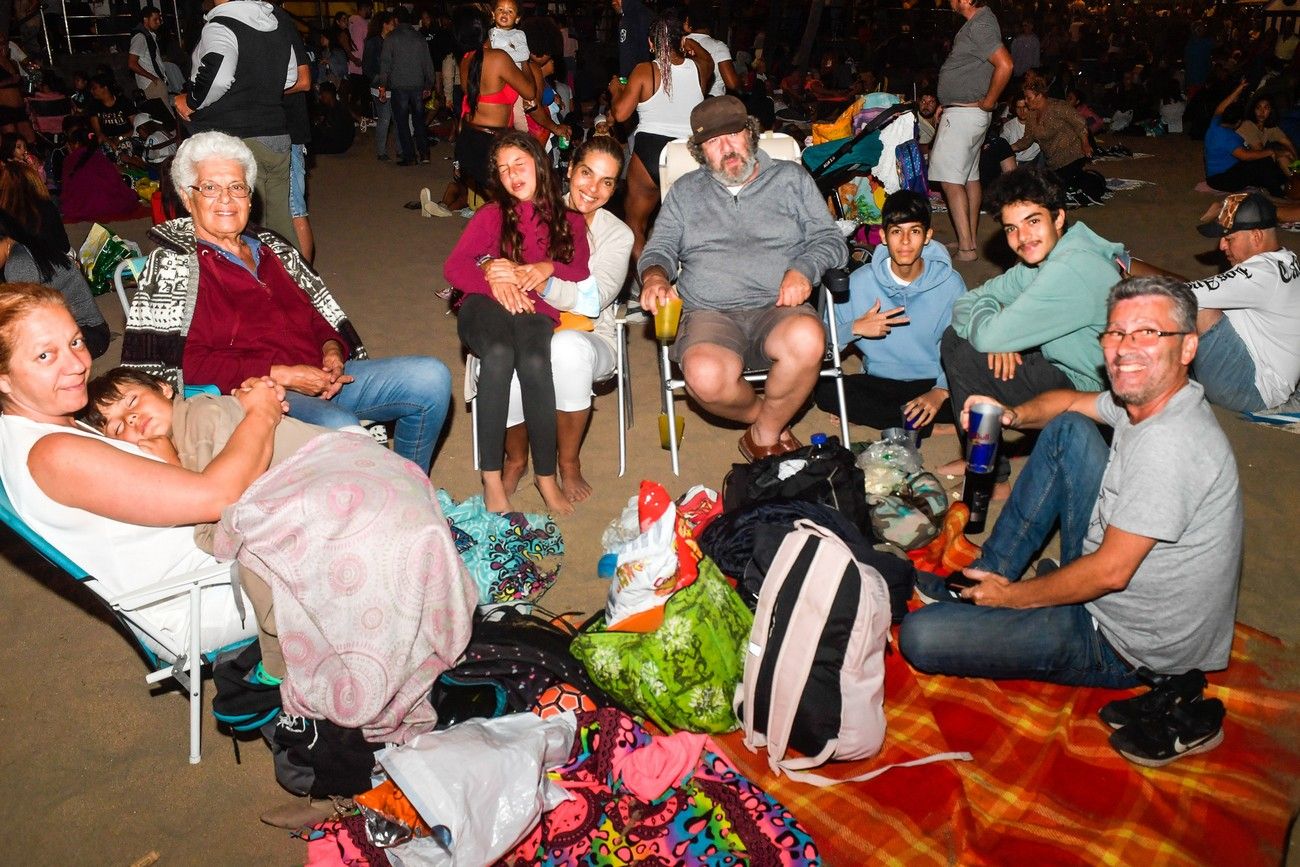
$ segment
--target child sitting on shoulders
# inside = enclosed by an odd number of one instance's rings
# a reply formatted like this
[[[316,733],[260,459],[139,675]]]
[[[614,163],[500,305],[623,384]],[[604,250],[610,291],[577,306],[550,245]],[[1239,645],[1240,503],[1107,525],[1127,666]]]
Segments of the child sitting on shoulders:
[[[492,13],[495,26],[489,30],[489,43],[491,47],[505,51],[521,70],[531,57],[526,34],[516,27],[519,17],[516,0],[497,0]],[[522,98],[517,98],[512,111],[512,124],[515,129],[527,133],[526,107]]]

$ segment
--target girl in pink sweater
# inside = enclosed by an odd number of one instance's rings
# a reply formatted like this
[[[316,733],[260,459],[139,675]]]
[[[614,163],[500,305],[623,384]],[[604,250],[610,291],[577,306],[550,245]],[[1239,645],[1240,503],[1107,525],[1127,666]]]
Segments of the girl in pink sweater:
[[[489,158],[491,202],[473,216],[443,268],[448,283],[467,294],[457,317],[460,340],[481,360],[478,387],[478,440],[486,509],[499,512],[514,511],[509,499],[520,477],[503,478],[504,441],[511,377],[518,375],[534,467],[535,483],[550,511],[567,515],[573,508],[556,480],[556,410],[550,358],[551,335],[561,316],[545,299],[551,277],[574,282],[589,277],[588,241],[582,216],[565,207],[559,185],[538,143],[526,134],[510,131],[496,139]],[[484,273],[491,268],[495,278],[489,282]]]

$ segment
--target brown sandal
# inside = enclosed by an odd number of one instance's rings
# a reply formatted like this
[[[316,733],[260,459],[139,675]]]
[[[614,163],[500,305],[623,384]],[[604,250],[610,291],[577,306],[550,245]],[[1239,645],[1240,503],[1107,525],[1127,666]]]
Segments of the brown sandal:
[[[739,440],[738,445],[740,451],[747,461],[752,462],[768,457],[782,455],[802,447],[801,443],[797,440],[788,428],[783,430],[777,443],[771,446],[761,446],[755,443],[752,437],[752,428],[747,428]]]

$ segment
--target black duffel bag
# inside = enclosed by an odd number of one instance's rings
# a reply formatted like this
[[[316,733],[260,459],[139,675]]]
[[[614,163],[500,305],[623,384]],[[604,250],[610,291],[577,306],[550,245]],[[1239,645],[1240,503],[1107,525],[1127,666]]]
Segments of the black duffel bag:
[[[831,436],[824,444],[807,446],[782,455],[764,458],[749,464],[734,464],[724,481],[723,492],[724,512],[729,512],[747,505],[774,499],[789,499],[807,501],[827,506],[840,512],[870,540],[872,535],[865,491],[865,477],[852,452],[841,445],[837,437]],[[803,467],[787,478],[781,479],[781,466],[789,461],[805,460]]]

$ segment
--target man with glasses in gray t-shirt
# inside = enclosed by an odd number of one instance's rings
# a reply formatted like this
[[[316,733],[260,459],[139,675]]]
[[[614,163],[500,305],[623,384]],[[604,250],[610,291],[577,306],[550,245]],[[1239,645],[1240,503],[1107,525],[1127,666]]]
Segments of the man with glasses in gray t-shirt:
[[[1224,669],[1229,661],[1241,559],[1242,505],[1234,454],[1189,368],[1198,348],[1195,298],[1185,284],[1165,276],[1127,279],[1111,289],[1106,327],[1099,336],[1111,389],[1103,393],[1051,390],[1003,412],[1004,426],[1044,431],[976,563],[946,586],[933,576],[918,577],[918,588],[942,601],[909,614],[902,625],[899,647],[910,663],[921,671],[979,677],[1037,679],[1060,683],[1120,688],[1177,677],[1203,685],[1200,671]],[[1190,751],[1211,748],[1221,736],[1222,709],[1206,705],[1210,718],[1175,716],[1159,721],[1159,746],[1124,754],[1135,761],[1162,764]],[[1020,577],[1059,521],[1062,565],[1032,577]],[[1113,426],[1109,448],[1094,422]],[[965,407],[996,400],[972,395]],[[1186,698],[1200,702],[1199,688]]]

